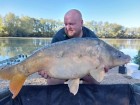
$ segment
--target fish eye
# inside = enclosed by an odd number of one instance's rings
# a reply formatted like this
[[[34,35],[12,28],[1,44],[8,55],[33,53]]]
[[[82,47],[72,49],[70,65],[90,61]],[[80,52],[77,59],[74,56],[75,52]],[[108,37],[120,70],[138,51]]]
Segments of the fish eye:
[[[117,58],[121,58],[122,56],[122,54],[116,51],[114,54]]]
[[[119,53],[118,55],[119,59],[121,56]]]
[[[123,52],[119,53],[117,53],[117,55],[120,59],[122,56]]]

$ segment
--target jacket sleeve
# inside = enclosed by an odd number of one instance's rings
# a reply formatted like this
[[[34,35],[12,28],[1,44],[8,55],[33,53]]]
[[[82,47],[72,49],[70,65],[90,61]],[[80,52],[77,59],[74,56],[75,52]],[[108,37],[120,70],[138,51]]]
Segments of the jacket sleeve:
[[[62,29],[61,29],[56,33],[52,39],[51,43],[55,43],[56,42],[65,40],[64,29],[63,27]]]
[[[90,37],[97,38],[99,37],[92,31],[90,29],[89,32]]]
[[[84,34],[83,37],[87,37],[98,38],[98,36],[91,30],[86,27],[83,27]]]

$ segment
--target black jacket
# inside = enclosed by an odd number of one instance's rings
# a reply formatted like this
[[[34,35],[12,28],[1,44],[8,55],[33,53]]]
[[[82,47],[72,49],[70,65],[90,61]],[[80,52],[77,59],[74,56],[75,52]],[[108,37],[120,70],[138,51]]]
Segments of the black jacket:
[[[54,36],[51,43],[55,43],[56,42],[65,40],[70,39],[67,35],[64,30],[64,28],[63,28],[59,30]],[[83,36],[81,37],[89,37],[98,38],[93,31],[92,31],[85,27],[82,27],[83,32]]]

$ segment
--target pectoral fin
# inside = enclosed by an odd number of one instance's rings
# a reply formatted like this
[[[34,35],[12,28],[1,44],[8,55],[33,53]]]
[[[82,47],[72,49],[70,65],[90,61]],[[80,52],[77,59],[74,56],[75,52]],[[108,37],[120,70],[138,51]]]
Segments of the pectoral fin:
[[[76,79],[74,79],[68,80],[67,84],[68,82],[68,85],[70,92],[74,94],[75,96],[78,91],[79,87],[79,82],[80,82],[79,78]]]
[[[101,82],[103,79],[105,75],[105,71],[104,70],[100,70],[96,69],[98,70],[92,70],[91,69],[90,74],[96,81]]]
[[[19,74],[21,73],[17,74],[14,76],[13,77],[11,81],[10,82],[10,87],[9,88],[12,94],[13,94],[12,98],[14,99],[18,94],[22,87],[22,86],[24,83],[26,79],[26,76],[23,74]]]

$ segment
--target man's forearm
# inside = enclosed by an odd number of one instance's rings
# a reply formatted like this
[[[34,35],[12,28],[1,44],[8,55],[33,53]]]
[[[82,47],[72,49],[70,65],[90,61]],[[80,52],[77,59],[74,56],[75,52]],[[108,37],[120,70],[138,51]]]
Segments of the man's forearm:
[[[98,82],[89,75],[86,76],[81,79],[82,80],[82,84],[99,84],[99,82]],[[67,81],[62,79],[48,78],[47,80],[47,84],[50,85],[65,84],[63,83]]]
[[[47,80],[47,84],[50,85],[51,85],[64,84],[65,80],[60,79],[48,78]]]
[[[82,78],[83,82],[83,84],[101,84],[98,82],[93,78],[89,75],[86,75],[86,76]]]

